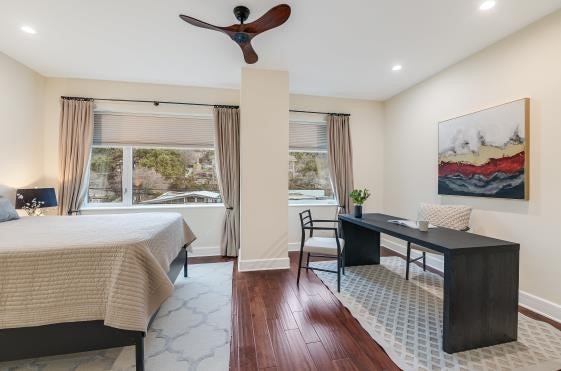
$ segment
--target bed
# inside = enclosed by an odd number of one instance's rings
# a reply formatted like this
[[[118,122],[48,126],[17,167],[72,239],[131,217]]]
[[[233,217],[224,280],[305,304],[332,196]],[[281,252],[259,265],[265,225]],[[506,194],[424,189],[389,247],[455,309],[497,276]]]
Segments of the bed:
[[[181,215],[176,213],[137,213],[132,214],[109,215],[28,217],[0,224],[0,345],[0,361],[84,351],[130,345],[136,345],[136,370],[143,370],[143,338],[158,308],[173,292],[173,282],[182,268],[187,269],[187,250],[195,237]]]

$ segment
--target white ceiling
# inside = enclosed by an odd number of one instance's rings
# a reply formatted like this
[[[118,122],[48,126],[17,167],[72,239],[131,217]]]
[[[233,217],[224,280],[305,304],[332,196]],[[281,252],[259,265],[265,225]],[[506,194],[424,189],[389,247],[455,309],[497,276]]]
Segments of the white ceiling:
[[[292,16],[283,26],[258,36],[253,42],[260,59],[255,68],[289,70],[291,93],[384,100],[452,64],[561,7],[561,0],[497,0],[497,6],[486,14],[479,10],[480,0],[286,0],[292,6]],[[250,22],[281,1],[259,0],[167,0],[163,1],[147,0],[28,0],[22,1],[0,0],[0,50],[46,76],[83,78],[184,85],[238,88],[240,81],[240,68],[245,65],[239,47],[225,35],[212,31],[195,28],[180,20],[178,14],[183,13],[217,25],[230,25],[236,23],[231,10],[240,3],[251,8]],[[30,25],[38,31],[36,35],[25,34],[19,29],[23,25]],[[391,66],[398,63],[403,65],[403,71],[391,72]]]

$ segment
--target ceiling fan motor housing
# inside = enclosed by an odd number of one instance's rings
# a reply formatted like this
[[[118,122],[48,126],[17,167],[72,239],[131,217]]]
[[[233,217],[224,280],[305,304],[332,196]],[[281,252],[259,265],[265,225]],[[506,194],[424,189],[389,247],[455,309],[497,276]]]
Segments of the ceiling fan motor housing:
[[[250,11],[247,7],[243,6],[238,6],[234,8],[234,14],[237,20],[241,22],[243,24],[247,19],[249,17]]]
[[[237,32],[239,33],[235,33],[232,37],[233,40],[239,44],[244,44],[250,41],[251,40],[250,36],[246,33],[242,32]]]

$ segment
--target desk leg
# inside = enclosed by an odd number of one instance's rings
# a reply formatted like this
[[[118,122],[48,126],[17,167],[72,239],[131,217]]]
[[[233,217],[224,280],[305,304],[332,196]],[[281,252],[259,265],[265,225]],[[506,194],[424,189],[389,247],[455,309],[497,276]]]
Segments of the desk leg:
[[[469,252],[458,252],[445,255],[444,299],[443,318],[443,350],[448,353],[452,353],[514,341],[517,339],[518,304],[518,287],[519,251],[512,249],[488,248],[482,248]]]
[[[343,233],[345,241],[344,252],[345,262],[345,266],[352,266],[365,265],[380,264],[380,233],[343,220],[342,225]]]

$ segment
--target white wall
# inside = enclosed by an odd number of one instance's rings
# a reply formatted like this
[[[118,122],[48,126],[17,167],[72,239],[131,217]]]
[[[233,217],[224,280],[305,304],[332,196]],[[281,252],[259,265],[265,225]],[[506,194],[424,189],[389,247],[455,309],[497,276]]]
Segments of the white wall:
[[[561,319],[561,290],[558,285],[561,259],[561,247],[558,234],[561,229],[561,173],[559,163],[561,156],[561,79],[561,12],[557,12],[414,87],[394,97],[385,103],[386,124],[385,133],[384,208],[387,213],[414,218],[418,204],[422,201],[467,204],[474,208],[472,226],[477,233],[521,243],[520,276],[521,301],[557,319]],[[530,201],[522,201],[460,197],[438,197],[437,192],[437,122],[446,119],[524,97],[531,97],[530,151]]]
[[[288,253],[287,188],[288,184],[289,98],[288,72],[272,71],[247,68],[243,68],[240,97],[240,171],[240,253],[237,266],[240,271],[289,267]]]
[[[42,161],[43,147],[42,102],[45,78],[4,54],[0,53],[0,189],[0,193],[15,201],[15,188],[40,185],[43,174],[43,165]]]

